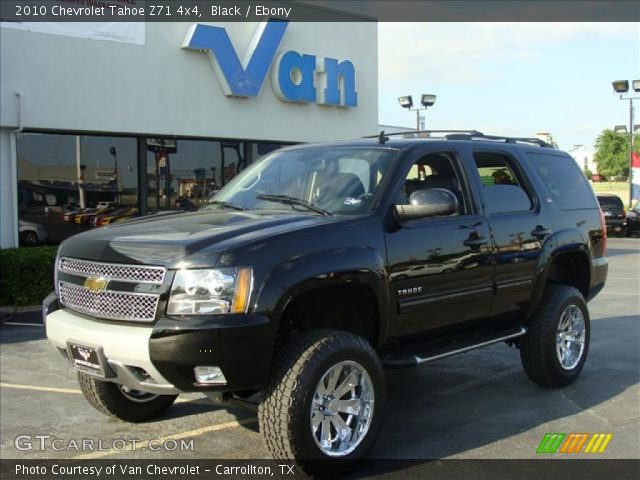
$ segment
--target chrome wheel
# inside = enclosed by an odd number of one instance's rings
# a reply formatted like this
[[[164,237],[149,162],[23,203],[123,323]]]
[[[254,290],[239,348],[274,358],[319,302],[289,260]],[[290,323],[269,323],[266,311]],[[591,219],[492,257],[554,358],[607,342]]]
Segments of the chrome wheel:
[[[131,389],[123,385],[119,385],[119,391],[128,399],[134,402],[139,403],[146,403],[156,399],[160,395]]]
[[[557,356],[561,366],[565,370],[571,370],[577,366],[581,359],[585,348],[585,335],[586,331],[584,315],[579,307],[575,305],[570,305],[565,308],[562,314],[558,325],[556,337],[556,348]]]
[[[311,432],[316,443],[323,453],[329,456],[338,457],[345,456],[353,452],[365,437],[370,427],[373,417],[375,396],[373,384],[369,375],[362,365],[353,361],[342,361],[331,367],[322,377],[316,388],[311,408],[310,416]]]

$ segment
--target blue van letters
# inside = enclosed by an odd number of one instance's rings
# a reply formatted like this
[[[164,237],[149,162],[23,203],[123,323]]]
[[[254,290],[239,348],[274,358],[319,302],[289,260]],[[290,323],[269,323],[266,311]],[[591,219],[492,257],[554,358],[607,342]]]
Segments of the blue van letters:
[[[259,24],[242,63],[224,28],[201,24],[195,24],[190,27],[181,48],[206,52],[225,94],[229,96],[244,97],[254,97],[259,94],[269,69],[272,68],[271,79],[273,90],[281,100],[289,102],[317,102],[321,104],[350,107],[357,107],[356,77],[354,64],[347,60],[340,62],[336,59],[329,58],[319,59],[312,55],[290,51],[276,55],[288,24],[287,20],[271,20]],[[316,80],[323,84],[322,88],[316,86]]]

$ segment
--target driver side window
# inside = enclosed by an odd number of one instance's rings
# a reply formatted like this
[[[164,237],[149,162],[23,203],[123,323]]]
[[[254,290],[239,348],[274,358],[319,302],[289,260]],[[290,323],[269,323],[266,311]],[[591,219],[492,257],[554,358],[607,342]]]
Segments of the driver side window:
[[[463,188],[463,183],[460,178],[459,172],[455,167],[455,158],[453,153],[449,152],[428,153],[417,160],[409,171],[403,185],[404,203],[409,204],[409,199],[412,193],[419,190],[426,190],[436,188],[444,189],[448,190],[455,195],[458,200],[458,212],[451,215],[462,215],[470,213],[470,209],[466,200]]]

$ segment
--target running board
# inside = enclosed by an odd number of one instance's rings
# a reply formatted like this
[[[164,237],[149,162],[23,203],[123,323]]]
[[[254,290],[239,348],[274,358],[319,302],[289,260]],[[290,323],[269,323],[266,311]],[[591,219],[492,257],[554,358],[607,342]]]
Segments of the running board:
[[[388,356],[383,359],[383,365],[387,368],[401,368],[412,367],[440,359],[505,341],[508,341],[524,335],[527,331],[526,327],[522,326],[508,331],[504,331],[494,337],[486,337],[472,343],[467,343],[465,346],[459,345],[450,349],[440,347],[427,354],[393,354]]]

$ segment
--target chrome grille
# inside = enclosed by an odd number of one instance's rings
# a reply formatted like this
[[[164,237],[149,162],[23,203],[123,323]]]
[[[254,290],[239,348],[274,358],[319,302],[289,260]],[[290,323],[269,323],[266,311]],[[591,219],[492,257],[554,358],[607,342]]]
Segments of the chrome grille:
[[[154,320],[160,295],[129,292],[119,292],[107,290],[95,294],[85,287],[60,281],[59,286],[59,300],[66,307],[78,312],[106,319],[149,322]]]
[[[163,284],[166,271],[164,267],[130,265],[96,262],[64,257],[60,258],[58,267],[60,271],[87,277],[92,276],[103,277],[112,280],[141,283]]]

